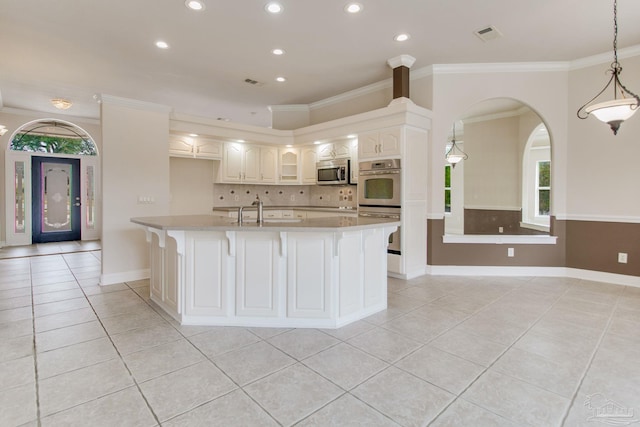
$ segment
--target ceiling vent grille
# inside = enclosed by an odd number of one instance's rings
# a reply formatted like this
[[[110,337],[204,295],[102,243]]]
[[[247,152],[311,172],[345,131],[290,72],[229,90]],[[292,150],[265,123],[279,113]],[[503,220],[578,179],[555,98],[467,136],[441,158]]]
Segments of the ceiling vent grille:
[[[485,42],[501,37],[502,37],[502,33],[494,26],[488,26],[474,31],[475,35]]]
[[[260,82],[256,80],[250,78],[246,78],[244,81],[245,83],[256,86],[263,86],[263,83]]]

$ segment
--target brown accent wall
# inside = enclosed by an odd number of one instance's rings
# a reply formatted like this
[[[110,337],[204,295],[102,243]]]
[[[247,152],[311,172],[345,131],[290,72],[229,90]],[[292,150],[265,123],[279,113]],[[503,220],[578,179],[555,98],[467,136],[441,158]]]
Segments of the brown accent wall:
[[[556,245],[475,244],[442,243],[444,232],[444,220],[427,220],[427,264],[435,266],[521,266],[564,267],[635,276],[640,276],[640,223],[632,223],[581,221],[560,221],[552,217],[550,234],[558,237]],[[618,252],[627,253],[628,263],[618,263]],[[511,246],[515,251],[515,258],[507,257],[507,250]]]
[[[499,234],[499,227],[503,227],[503,234],[508,235],[538,235],[547,233],[522,227],[520,225],[522,214],[521,210],[475,209],[470,209],[464,208],[464,234],[489,235],[494,235]]]
[[[567,267],[636,276],[640,276],[640,223],[603,222],[587,221],[566,221],[567,251]],[[627,264],[618,263],[618,252],[628,253],[628,260]]]
[[[558,237],[557,244],[552,245],[510,244],[477,244],[443,243],[442,238],[444,234],[444,220],[427,220],[428,243],[427,254],[427,264],[437,266],[451,265],[456,266],[527,266],[550,267],[565,267],[565,227],[552,217],[551,224],[551,233]],[[514,248],[515,257],[507,257],[507,251],[510,247]]]

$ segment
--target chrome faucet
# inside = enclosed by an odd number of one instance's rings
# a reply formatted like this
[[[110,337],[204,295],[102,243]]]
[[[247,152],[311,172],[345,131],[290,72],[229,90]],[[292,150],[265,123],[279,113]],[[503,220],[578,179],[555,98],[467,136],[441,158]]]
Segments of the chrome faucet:
[[[257,223],[261,225],[264,221],[263,216],[263,202],[264,201],[260,200],[259,195],[256,195],[256,199],[252,204],[253,206],[257,206]]]
[[[243,219],[243,206],[240,206],[238,209],[238,220],[237,218],[238,225],[242,225]]]

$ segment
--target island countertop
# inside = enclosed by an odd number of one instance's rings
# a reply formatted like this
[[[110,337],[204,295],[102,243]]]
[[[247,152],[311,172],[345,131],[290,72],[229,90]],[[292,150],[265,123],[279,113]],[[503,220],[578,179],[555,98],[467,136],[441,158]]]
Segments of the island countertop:
[[[161,230],[218,231],[228,231],[311,232],[355,231],[383,226],[400,226],[401,222],[396,219],[340,216],[303,219],[266,219],[262,224],[258,224],[256,220],[248,219],[239,225],[235,219],[211,215],[178,215],[174,216],[138,217],[130,218],[133,223]]]

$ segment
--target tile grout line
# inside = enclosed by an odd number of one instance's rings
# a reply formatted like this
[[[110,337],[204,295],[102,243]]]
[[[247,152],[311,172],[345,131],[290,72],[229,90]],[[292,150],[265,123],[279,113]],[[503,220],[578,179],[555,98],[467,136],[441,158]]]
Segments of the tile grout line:
[[[80,284],[73,271],[66,259],[62,256],[63,259],[69,270],[74,277],[80,289],[92,310],[114,349],[120,360],[124,366],[145,403],[158,425],[159,427],[161,424],[157,415],[149,403],[146,397],[142,391],[138,382],[133,375],[129,367],[126,363],[120,351],[115,344],[111,336],[106,329],[102,320],[96,311],[85,291]],[[106,394],[93,400],[96,400],[110,394]],[[115,393],[122,390],[118,390],[113,393]]]
[[[616,297],[616,301],[607,321],[607,323],[600,336],[591,355],[581,378],[575,390],[568,406],[562,418],[560,426],[564,426],[572,407],[573,407],[579,391],[583,384],[586,377],[590,370],[596,355],[604,339],[606,334],[610,328],[614,315],[618,308],[620,300],[620,293]]]
[[[40,394],[39,385],[39,377],[37,351],[36,342],[35,309],[33,289],[33,282],[32,278],[33,276],[31,259],[29,259],[29,267],[31,298],[32,324],[32,330],[33,334],[32,343],[32,348],[34,364],[34,375],[36,398],[36,416],[37,426],[40,427],[41,425]]]
[[[533,323],[521,334],[502,352],[478,375],[447,405],[427,424],[427,427],[431,425],[455,402],[459,399],[466,400],[461,396],[486,373],[492,367],[527,333],[539,322],[545,314],[546,314],[556,305],[560,298],[566,294],[572,286],[570,286],[561,294],[559,294],[555,301],[542,313],[538,316],[537,320]],[[469,402],[485,410],[509,421],[516,422],[499,414],[494,413],[493,411],[475,403]],[[521,287],[519,287],[511,290],[511,291],[494,301],[478,312],[482,311],[490,305],[501,299],[512,292]],[[542,388],[529,383],[530,382],[524,381],[523,382],[542,389]],[[510,374],[506,376],[513,378]]]

